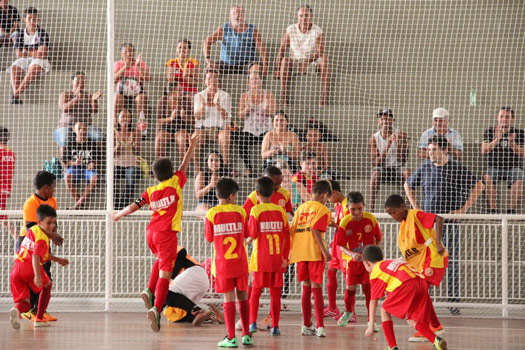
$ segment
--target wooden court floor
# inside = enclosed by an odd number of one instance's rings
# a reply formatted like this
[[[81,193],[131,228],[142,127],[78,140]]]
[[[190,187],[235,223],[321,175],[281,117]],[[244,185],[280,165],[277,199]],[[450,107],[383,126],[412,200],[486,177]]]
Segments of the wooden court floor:
[[[0,349],[23,349],[44,350],[61,349],[74,350],[123,349],[127,350],[144,349],[170,350],[177,349],[193,350],[217,348],[216,344],[226,333],[224,325],[203,325],[195,328],[190,325],[164,323],[160,333],[153,333],[150,329],[145,313],[56,313],[60,320],[47,328],[34,328],[28,323],[22,324],[22,330],[13,330],[9,324],[8,313],[0,313]],[[317,350],[353,349],[382,350],[387,346],[383,334],[379,332],[375,340],[364,337],[365,327],[363,323],[341,328],[337,327],[334,319],[326,319],[327,337],[321,338],[300,336],[300,314],[283,313],[280,327],[282,334],[277,337],[271,337],[268,332],[259,332],[254,335],[255,348],[276,350],[285,349],[308,349]],[[484,349],[511,350],[525,349],[525,320],[478,319],[460,318],[441,318],[446,330],[443,336],[449,344],[449,349],[458,350],[479,350]],[[429,343],[408,343],[408,337],[413,333],[404,321],[395,320],[396,335],[400,349],[421,350],[430,350],[434,348]]]

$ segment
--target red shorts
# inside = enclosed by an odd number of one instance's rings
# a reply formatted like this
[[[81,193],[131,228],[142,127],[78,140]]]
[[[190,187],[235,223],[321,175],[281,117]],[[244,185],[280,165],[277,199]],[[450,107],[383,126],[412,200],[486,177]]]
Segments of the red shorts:
[[[428,286],[425,280],[420,278],[416,278],[403,283],[400,287],[387,294],[386,300],[382,303],[382,308],[390,314],[402,319],[410,319],[419,322],[423,322],[426,324],[430,324],[430,316],[433,310],[433,305],[428,292]]]
[[[159,262],[159,269],[162,271],[172,271],[174,267],[177,256],[177,231],[165,231],[159,232],[152,229],[148,229],[147,232],[146,237],[148,245],[152,253],[158,258]]]
[[[7,196],[3,195],[0,194],[0,210],[6,210],[7,206]],[[7,216],[5,215],[0,215],[0,220],[7,220]]]
[[[283,287],[283,272],[253,272],[253,277],[252,286],[256,288],[262,288]]]
[[[328,267],[332,269],[339,269],[344,270],[345,268],[343,263],[342,254],[340,247],[340,246],[337,245],[335,241],[333,243],[332,241],[331,254],[332,258],[331,259]]]
[[[248,289],[248,275],[244,276],[230,278],[215,277],[214,282],[215,280],[215,293],[225,293],[233,291],[235,289],[239,291],[243,291]]]
[[[346,284],[347,286],[361,284],[366,284],[370,283],[368,270],[367,272],[365,269],[365,271],[359,274],[352,273],[351,271],[348,271],[346,275]]]
[[[325,266],[326,264],[324,260],[319,261],[301,261],[296,263],[296,266],[298,281],[301,282],[309,279],[312,283],[321,284],[323,283],[323,278],[325,270]]]
[[[27,261],[22,263],[16,261],[12,269],[10,277],[11,291],[14,302],[17,303],[25,299],[29,299],[30,295],[29,288],[33,289],[33,292],[37,293],[41,291],[42,287],[37,287],[34,283],[34,273],[31,261]],[[40,269],[42,278],[43,286],[47,285],[50,281],[41,264]]]
[[[425,277],[425,278],[429,284],[430,285],[439,286],[443,278],[448,266],[448,257],[444,257],[444,267],[442,268],[435,268],[430,267],[426,264],[421,272]]]

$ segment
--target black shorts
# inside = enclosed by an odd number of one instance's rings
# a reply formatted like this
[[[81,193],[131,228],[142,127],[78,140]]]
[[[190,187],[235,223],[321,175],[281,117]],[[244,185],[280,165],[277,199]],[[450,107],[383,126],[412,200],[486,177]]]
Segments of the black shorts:
[[[168,124],[162,124],[159,128],[160,130],[164,130],[172,134],[174,134],[179,131],[182,130],[186,131],[189,133],[193,133],[194,129],[195,128],[191,125],[190,125],[184,121],[178,119]]]
[[[379,171],[381,175],[380,178],[380,183],[385,183],[389,184],[402,185],[405,181],[402,175],[402,171],[406,168],[399,166],[401,167],[376,167],[372,169],[372,173],[375,171]]]

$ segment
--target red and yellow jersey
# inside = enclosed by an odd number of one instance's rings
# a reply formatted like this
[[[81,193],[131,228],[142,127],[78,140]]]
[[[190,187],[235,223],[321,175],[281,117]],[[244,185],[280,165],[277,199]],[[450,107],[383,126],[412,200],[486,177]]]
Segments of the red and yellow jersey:
[[[292,203],[291,205],[290,195],[289,191],[281,187],[276,191],[272,193],[271,200],[272,203],[280,206],[287,212],[293,214]],[[257,198],[256,191],[253,191],[247,198],[243,206],[243,207],[248,214],[250,213],[252,208],[259,203]]]
[[[176,171],[174,175],[169,179],[159,183],[155,186],[150,187],[145,190],[137,204],[141,207],[146,204],[149,204],[149,207],[153,212],[148,228],[154,229],[158,232],[166,231],[170,231],[180,232],[183,208],[182,190],[187,180],[185,172],[180,171]]]
[[[41,197],[34,193],[26,200],[22,208],[23,212],[23,224],[20,231],[20,236],[25,236],[27,232],[26,225],[29,223],[37,223],[37,214],[36,214],[38,207],[45,204],[50,206],[56,210],[57,208],[57,203],[55,198],[53,197],[45,199]]]
[[[40,256],[41,264],[45,263],[49,258],[49,238],[45,233],[39,226],[35,225],[30,228],[24,238],[17,253],[17,260],[21,262],[32,262],[33,255],[37,255]]]
[[[12,189],[12,179],[14,174],[15,162],[15,155],[13,151],[8,148],[0,147],[0,197],[9,197]]]
[[[322,232],[323,243],[324,245],[324,234],[331,219],[331,211],[323,204],[316,201],[309,201],[299,206],[294,216],[290,230],[291,243],[290,256],[290,263],[294,263],[300,261],[319,261],[324,260],[321,249],[315,240],[312,230],[318,230]]]
[[[416,271],[414,267],[407,263],[397,260],[384,260],[379,262],[375,265],[370,273],[371,299],[374,300],[382,298],[386,292],[392,292],[406,282],[416,278],[425,278],[421,274]]]
[[[269,203],[264,203],[256,205],[252,208],[248,222],[248,228],[247,235],[255,240],[249,266],[251,271],[266,272],[281,272],[283,259],[288,261],[290,246],[289,225],[287,215],[283,208],[277,204]]]
[[[212,275],[223,278],[231,278],[240,277],[248,275],[248,263],[246,250],[244,240],[246,237],[246,214],[244,210],[241,206],[233,204],[219,205],[208,210],[205,220],[205,237],[207,241],[214,243],[214,254],[212,266]]]
[[[436,244],[436,232],[434,228],[434,224],[436,215],[418,210],[408,210],[407,218],[400,223],[398,238],[398,246],[405,260],[410,264],[415,267],[418,272],[423,273],[424,267],[439,268],[445,268],[445,259],[448,255],[447,251],[442,255],[438,254]]]
[[[334,208],[334,220],[337,225],[339,225],[341,221],[345,216],[350,214],[350,213],[347,206],[347,198],[345,197],[343,201],[341,203],[337,203]]]
[[[356,253],[362,253],[365,246],[377,244],[381,240],[382,236],[377,220],[373,214],[365,211],[362,219],[358,221],[354,220],[350,214],[345,216],[341,221],[336,234],[336,244]],[[353,261],[350,256],[342,252],[342,258],[349,263]],[[357,264],[363,265],[362,262],[353,262]]]
[[[189,86],[187,82],[185,81],[183,76],[183,72],[189,69],[198,69],[199,65],[199,61],[194,58],[188,58],[185,63],[181,64],[181,63],[178,57],[176,58],[170,59],[165,63],[166,67],[175,68],[177,69],[174,75],[176,80],[180,83],[183,88],[184,92],[190,92],[197,93],[197,88]]]
[[[304,185],[308,193],[312,194],[312,189],[314,184],[320,179],[315,175],[311,177],[307,176],[301,171],[300,171],[293,175],[292,180],[293,183],[300,183]]]

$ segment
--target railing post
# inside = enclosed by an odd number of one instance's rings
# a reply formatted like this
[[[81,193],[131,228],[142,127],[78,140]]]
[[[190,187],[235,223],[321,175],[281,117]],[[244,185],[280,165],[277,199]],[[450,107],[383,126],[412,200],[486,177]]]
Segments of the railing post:
[[[503,217],[502,222],[502,243],[501,247],[502,251],[502,297],[502,318],[508,318],[508,280],[509,282],[508,275],[509,270],[508,267],[508,219]]]

